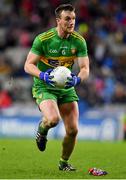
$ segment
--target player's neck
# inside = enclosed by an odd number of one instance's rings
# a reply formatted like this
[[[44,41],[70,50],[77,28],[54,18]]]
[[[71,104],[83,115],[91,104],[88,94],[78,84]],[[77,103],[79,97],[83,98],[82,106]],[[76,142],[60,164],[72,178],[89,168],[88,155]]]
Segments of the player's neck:
[[[63,31],[61,31],[63,30],[57,27],[56,28],[57,32],[59,37],[62,38],[67,38],[71,35],[70,34],[66,33]]]

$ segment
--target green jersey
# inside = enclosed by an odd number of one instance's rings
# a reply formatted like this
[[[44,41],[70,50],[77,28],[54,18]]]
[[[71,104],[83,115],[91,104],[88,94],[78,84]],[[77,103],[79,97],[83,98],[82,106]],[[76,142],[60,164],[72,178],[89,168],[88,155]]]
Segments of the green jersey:
[[[48,31],[38,35],[35,39],[32,46],[31,51],[32,52],[40,56],[40,60],[38,61],[37,66],[40,70],[41,71],[45,72],[47,69],[54,68],[58,66],[65,66],[69,68],[71,70],[75,60],[78,58],[76,57],[82,57],[87,56],[87,48],[86,43],[84,39],[80,34],[75,31],[67,38],[63,38],[59,37],[57,32],[56,28],[53,28],[49,30]],[[54,89],[54,88],[48,85],[35,76],[34,79],[34,85],[40,86],[44,88],[49,88]]]

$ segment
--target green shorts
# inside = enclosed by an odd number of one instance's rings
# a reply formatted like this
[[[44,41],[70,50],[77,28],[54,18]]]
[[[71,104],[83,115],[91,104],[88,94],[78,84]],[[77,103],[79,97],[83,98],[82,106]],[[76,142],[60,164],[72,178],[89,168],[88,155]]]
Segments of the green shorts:
[[[59,104],[67,103],[69,102],[78,101],[79,99],[74,88],[66,89],[68,90],[64,89],[59,90],[61,89],[56,90],[58,89],[55,90],[44,88],[39,87],[35,86],[33,86],[32,90],[33,98],[34,98],[36,99],[36,103],[39,105],[43,100],[50,99],[54,100]]]

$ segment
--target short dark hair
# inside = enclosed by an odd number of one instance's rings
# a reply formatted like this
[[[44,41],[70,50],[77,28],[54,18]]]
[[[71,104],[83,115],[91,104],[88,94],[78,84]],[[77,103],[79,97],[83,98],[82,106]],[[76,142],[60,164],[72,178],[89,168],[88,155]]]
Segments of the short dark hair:
[[[59,18],[61,13],[63,10],[66,11],[75,11],[75,8],[70,4],[62,4],[58,6],[55,10],[55,14],[56,18]]]

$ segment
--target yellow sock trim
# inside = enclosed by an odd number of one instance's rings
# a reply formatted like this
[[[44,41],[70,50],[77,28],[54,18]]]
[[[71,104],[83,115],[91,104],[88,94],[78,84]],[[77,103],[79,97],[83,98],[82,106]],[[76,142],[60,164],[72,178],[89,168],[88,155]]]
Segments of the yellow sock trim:
[[[62,158],[60,158],[60,161],[67,163],[69,161]]]

